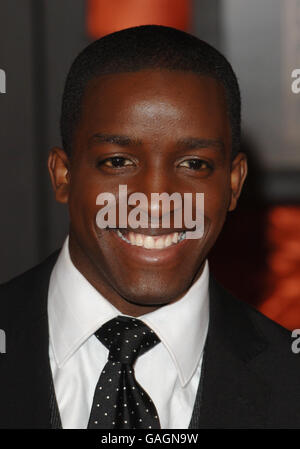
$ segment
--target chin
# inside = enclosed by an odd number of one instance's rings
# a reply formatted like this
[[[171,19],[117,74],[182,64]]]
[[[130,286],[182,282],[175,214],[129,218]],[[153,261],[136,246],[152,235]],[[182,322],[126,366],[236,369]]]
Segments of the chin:
[[[142,306],[163,306],[171,303],[179,299],[190,286],[190,282],[181,282],[180,285],[173,285],[171,289],[172,281],[164,282],[156,278],[152,283],[139,283],[135,282],[125,288],[124,285],[119,290],[119,294],[129,303]]]

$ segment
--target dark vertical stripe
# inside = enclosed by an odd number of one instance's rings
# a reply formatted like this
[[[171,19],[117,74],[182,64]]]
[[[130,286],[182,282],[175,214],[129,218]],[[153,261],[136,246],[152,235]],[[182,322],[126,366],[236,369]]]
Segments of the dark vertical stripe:
[[[62,429],[62,425],[58,406],[56,398],[54,386],[52,381],[50,385],[50,414],[51,428],[54,429]]]
[[[195,401],[192,415],[190,423],[188,428],[191,429],[199,429],[201,424],[201,420],[200,415],[202,399],[203,391],[203,384],[205,375],[206,363],[205,364],[206,358],[206,352],[205,349],[201,357],[203,357],[202,361],[200,378],[197,392]]]
[[[198,37],[206,41],[217,48],[217,49],[222,50],[222,4],[221,0],[193,0],[192,22],[190,31]]]
[[[33,113],[35,125],[35,146],[34,150],[35,160],[35,178],[34,182],[36,187],[37,197],[36,212],[38,257],[42,258],[47,251],[49,235],[49,226],[47,190],[48,177],[47,174],[47,112],[48,108],[47,93],[46,47],[45,24],[45,4],[44,0],[31,0],[32,22],[33,72]]]

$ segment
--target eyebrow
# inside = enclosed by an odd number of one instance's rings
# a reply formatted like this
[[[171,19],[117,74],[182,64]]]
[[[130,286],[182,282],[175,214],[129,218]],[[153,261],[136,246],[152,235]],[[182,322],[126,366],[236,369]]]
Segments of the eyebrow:
[[[106,143],[115,144],[121,146],[121,147],[136,146],[142,145],[142,140],[134,138],[124,135],[115,134],[97,133],[92,136],[89,140],[89,144],[96,143]],[[198,148],[205,148],[214,147],[224,151],[225,147],[223,141],[218,139],[208,139],[202,138],[188,137],[180,139],[176,142],[176,146],[183,147],[188,150],[192,150]]]
[[[89,140],[90,144],[93,143],[109,143],[118,145],[123,147],[132,146],[137,146],[142,144],[141,140],[124,135],[113,134],[109,134],[97,133],[92,136]]]
[[[216,139],[211,139],[199,138],[190,137],[186,138],[180,139],[177,143],[178,146],[183,147],[188,150],[191,150],[199,148],[205,148],[214,147],[224,151],[225,148],[224,143],[222,140]]]

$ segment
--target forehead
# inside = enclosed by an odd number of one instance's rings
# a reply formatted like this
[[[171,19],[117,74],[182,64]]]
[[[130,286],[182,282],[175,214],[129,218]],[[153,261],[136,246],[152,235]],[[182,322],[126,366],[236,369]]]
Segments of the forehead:
[[[159,70],[143,70],[138,72],[113,74],[98,77],[91,80],[85,90],[81,107],[81,117],[79,126],[83,127],[88,134],[99,131],[99,127],[106,132],[126,132],[129,127],[137,132],[151,129],[151,133],[173,133],[191,135],[198,133],[207,134],[200,137],[223,137],[229,133],[230,126],[227,111],[225,89],[221,82],[209,76],[199,75],[190,72]]]

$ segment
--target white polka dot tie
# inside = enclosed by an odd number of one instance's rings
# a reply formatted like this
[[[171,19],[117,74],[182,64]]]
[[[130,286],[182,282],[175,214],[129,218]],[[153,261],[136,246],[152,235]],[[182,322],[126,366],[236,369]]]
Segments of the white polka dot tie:
[[[88,427],[90,429],[160,429],[160,424],[158,414],[153,402],[147,393],[136,381],[133,366],[137,358],[160,342],[159,338],[148,326],[138,319],[123,316],[119,316],[105,324],[95,333],[96,337],[108,348],[109,352],[108,360],[101,374],[96,387]]]

